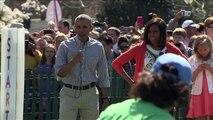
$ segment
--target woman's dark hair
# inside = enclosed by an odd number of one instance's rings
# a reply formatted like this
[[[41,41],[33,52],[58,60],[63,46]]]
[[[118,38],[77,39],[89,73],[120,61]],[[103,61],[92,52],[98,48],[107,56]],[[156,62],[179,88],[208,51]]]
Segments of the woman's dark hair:
[[[35,56],[34,50],[30,49],[31,48],[36,46],[36,43],[34,38],[31,34],[27,33],[25,33],[25,53],[32,56]]]
[[[148,21],[156,17],[158,16],[156,15],[158,14],[154,13],[150,12],[152,13],[148,13]]]
[[[143,38],[146,44],[150,44],[151,46],[151,43],[148,37],[148,33],[149,33],[150,26],[155,25],[159,28],[160,32],[160,38],[159,38],[160,40],[158,44],[159,45],[158,47],[163,49],[165,47],[167,39],[167,28],[166,24],[164,20],[158,17],[154,18],[149,21],[148,22],[145,27],[144,34],[144,38]]]
[[[198,29],[197,27],[197,31],[200,32],[204,31],[205,29],[205,24],[201,22],[202,23],[198,23],[199,27]]]
[[[152,103],[161,108],[170,108],[174,106],[188,106],[189,98],[189,89],[187,85],[186,85],[178,79],[178,72],[176,68],[175,67],[168,64],[164,64],[166,65],[162,65],[161,70],[161,74],[157,74],[149,72],[147,72],[143,74],[140,75],[140,77],[137,82],[131,89],[130,93],[129,93],[132,98],[140,98],[144,101],[152,102]]]
[[[112,46],[113,42],[113,38],[111,36],[102,34],[103,35],[99,36],[98,40],[100,41],[104,41],[107,45],[110,45],[111,44]]]

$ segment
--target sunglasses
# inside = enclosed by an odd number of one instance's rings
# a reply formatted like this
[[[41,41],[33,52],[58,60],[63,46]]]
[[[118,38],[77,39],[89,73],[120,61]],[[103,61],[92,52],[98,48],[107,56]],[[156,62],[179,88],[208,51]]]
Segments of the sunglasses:
[[[120,51],[121,50],[124,50],[129,48],[129,46],[119,46]]]

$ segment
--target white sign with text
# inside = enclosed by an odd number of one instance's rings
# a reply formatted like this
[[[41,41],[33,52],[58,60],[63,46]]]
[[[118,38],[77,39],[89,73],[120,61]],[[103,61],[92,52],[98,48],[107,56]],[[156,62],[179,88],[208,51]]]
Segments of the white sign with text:
[[[3,120],[22,120],[23,118],[23,112],[24,92],[24,42],[24,29],[11,28],[7,28],[2,30],[1,45],[1,102],[1,114],[0,119]]]

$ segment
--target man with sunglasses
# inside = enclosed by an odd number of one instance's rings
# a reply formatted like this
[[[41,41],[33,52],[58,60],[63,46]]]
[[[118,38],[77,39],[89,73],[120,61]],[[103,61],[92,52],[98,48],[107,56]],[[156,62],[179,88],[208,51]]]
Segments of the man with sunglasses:
[[[124,36],[120,36],[118,39],[118,48],[119,54],[122,54],[128,50],[129,50],[130,46],[129,39],[128,38]],[[128,71],[129,71],[132,76],[133,74],[135,61],[134,59],[130,61],[123,65],[123,68]]]

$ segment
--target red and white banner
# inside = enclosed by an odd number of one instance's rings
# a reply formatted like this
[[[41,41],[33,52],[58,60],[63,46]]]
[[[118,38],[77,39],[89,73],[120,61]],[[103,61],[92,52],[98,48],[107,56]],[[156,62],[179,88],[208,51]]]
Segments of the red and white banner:
[[[22,120],[23,118],[24,94],[24,60],[25,62],[24,55],[24,47],[25,49],[24,42],[24,29],[12,28],[2,29],[1,46],[1,92],[0,90],[1,97],[0,104],[1,102],[0,111],[0,119],[3,120]]]

